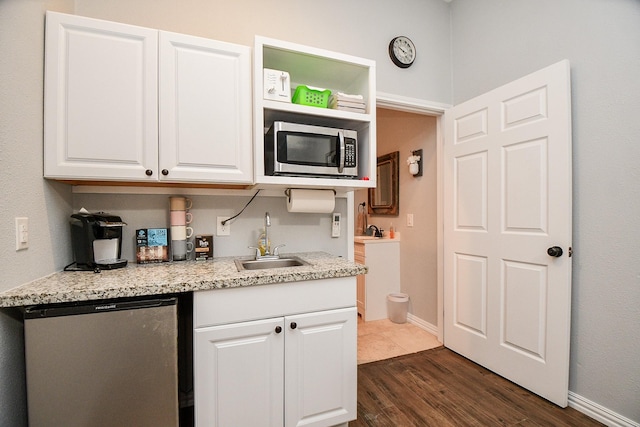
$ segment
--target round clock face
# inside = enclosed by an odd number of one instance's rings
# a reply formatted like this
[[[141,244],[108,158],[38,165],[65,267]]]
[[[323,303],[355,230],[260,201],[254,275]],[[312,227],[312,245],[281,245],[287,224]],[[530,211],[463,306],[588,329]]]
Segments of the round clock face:
[[[415,46],[409,38],[404,36],[399,36],[392,39],[389,45],[389,55],[394,64],[402,68],[407,68],[412,65],[416,57],[416,51]]]

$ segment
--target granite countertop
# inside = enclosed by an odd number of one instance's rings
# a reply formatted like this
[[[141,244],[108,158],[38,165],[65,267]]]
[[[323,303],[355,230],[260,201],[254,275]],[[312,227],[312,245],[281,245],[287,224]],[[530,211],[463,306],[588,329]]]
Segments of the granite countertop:
[[[86,272],[59,272],[0,293],[0,307],[13,307],[150,295],[155,295],[248,286],[353,276],[367,272],[367,267],[327,253],[317,252],[292,254],[310,263],[304,266],[238,272],[233,260],[242,257],[217,258],[210,261],[186,261],[155,264],[138,264],[130,262],[127,267],[113,270],[104,270],[100,273]]]

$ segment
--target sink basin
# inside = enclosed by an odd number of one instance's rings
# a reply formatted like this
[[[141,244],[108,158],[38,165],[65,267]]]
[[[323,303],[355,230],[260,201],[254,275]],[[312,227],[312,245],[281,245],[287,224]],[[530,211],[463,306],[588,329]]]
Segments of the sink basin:
[[[292,267],[307,265],[308,263],[297,257],[285,257],[287,258],[272,259],[244,260],[238,259],[234,260],[238,271],[249,270],[271,269],[275,268]]]

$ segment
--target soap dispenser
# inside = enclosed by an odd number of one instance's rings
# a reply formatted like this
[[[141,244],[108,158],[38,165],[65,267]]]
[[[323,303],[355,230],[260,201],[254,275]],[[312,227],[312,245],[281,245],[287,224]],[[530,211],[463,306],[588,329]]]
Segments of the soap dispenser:
[[[265,229],[263,228],[260,235],[258,239],[257,246],[260,251],[261,256],[264,256],[268,251],[270,254],[270,243],[267,239]]]

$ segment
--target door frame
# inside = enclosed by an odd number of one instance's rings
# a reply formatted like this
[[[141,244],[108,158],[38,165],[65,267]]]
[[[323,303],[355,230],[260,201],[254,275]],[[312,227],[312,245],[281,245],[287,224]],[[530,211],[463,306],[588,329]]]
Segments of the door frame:
[[[440,342],[444,343],[444,174],[444,131],[443,126],[444,114],[446,110],[453,107],[452,105],[427,101],[385,93],[377,92],[376,107],[436,117],[436,217],[437,239],[437,319],[437,337]],[[349,204],[353,206],[353,201]]]

